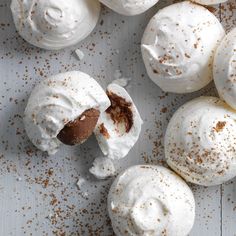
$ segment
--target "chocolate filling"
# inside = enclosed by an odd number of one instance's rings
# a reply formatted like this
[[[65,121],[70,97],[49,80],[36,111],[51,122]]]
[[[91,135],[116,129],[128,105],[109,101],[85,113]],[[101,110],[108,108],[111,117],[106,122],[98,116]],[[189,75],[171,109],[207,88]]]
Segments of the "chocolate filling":
[[[102,135],[107,139],[111,138],[110,137],[110,133],[109,135],[108,131],[104,125],[104,123],[103,123],[99,126],[99,130]]]
[[[123,98],[111,92],[107,92],[107,94],[111,102],[111,106],[106,110],[106,113],[110,115],[112,120],[113,120],[114,124],[118,125],[120,124],[124,124],[125,126],[125,131],[128,133],[132,127],[133,125],[133,114],[131,109],[132,103],[130,102],[128,102]]]
[[[65,126],[60,132],[57,137],[61,142],[67,145],[74,145],[83,143],[83,142],[89,138],[93,132],[96,125],[97,124],[100,113],[101,112],[95,109],[88,109],[80,115],[77,119],[66,124]]]

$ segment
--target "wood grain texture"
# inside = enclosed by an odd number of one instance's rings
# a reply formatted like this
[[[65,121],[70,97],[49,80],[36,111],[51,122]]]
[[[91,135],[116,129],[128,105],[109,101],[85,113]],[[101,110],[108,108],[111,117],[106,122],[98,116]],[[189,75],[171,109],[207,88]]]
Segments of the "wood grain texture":
[[[31,46],[19,37],[14,28],[9,7],[10,0],[0,0],[0,97],[0,201],[0,236],[47,235],[94,235],[109,236],[113,235],[106,211],[106,196],[112,180],[98,181],[88,175],[88,170],[94,158],[102,155],[93,136],[84,144],[78,147],[62,147],[56,155],[49,157],[34,148],[26,136],[22,122],[23,112],[29,95],[32,89],[39,81],[52,74],[72,70],[81,70],[91,75],[105,88],[114,79],[114,72],[121,69],[123,76],[132,78],[127,88],[138,108],[144,121],[141,137],[136,145],[125,159],[115,165],[120,171],[131,165],[140,163],[163,164],[164,157],[163,146],[163,136],[170,117],[179,106],[189,100],[200,95],[216,95],[213,83],[200,91],[189,95],[183,95],[165,94],[148,78],[141,58],[140,43],[144,29],[151,17],[161,8],[171,3],[171,1],[162,1],[149,11],[142,15],[133,17],[123,17],[103,7],[99,23],[93,33],[79,45],[68,49],[57,52],[44,51]],[[196,221],[190,236],[231,236],[236,235],[236,189],[234,180],[224,185],[208,188],[191,185],[196,199]],[[227,31],[235,25],[236,17],[235,0],[230,0],[227,4],[223,4],[214,12],[223,22]],[[85,53],[84,60],[78,61],[74,53],[77,47]],[[78,188],[75,183],[81,178],[85,179],[85,183]]]

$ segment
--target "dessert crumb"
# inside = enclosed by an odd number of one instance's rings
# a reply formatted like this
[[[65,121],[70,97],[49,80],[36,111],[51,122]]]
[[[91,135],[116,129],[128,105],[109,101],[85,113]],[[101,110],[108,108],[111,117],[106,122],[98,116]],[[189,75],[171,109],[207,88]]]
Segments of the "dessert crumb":
[[[75,52],[76,55],[78,60],[81,60],[79,61],[83,60],[85,55],[84,55],[83,51],[79,50],[81,49],[76,49]]]
[[[89,172],[93,175],[98,179],[106,179],[115,175],[116,174],[116,170],[112,161],[112,160],[106,157],[99,157],[94,160],[93,165],[89,170]]]
[[[122,76],[122,74],[120,70],[116,70],[114,74],[114,78],[116,79],[111,82],[114,84],[116,84],[122,87],[126,87],[129,83],[131,80],[131,78],[127,78]]]

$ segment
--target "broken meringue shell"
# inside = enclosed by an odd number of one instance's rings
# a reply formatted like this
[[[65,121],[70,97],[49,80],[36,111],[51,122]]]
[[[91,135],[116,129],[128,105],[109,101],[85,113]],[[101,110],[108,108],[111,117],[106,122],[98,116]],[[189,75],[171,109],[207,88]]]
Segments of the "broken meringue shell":
[[[137,109],[132,99],[126,90],[120,86],[116,84],[110,84],[107,89],[107,94],[111,102],[111,106],[107,110],[101,114],[94,132],[97,139],[100,147],[103,153],[107,156],[112,159],[120,159],[126,156],[133,146],[134,146],[138,139],[141,131],[141,127],[143,122]]]

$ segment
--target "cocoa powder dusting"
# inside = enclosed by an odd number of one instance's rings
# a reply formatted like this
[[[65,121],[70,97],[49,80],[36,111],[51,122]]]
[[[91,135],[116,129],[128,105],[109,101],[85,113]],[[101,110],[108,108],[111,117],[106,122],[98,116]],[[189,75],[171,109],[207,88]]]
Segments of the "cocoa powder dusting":
[[[214,128],[216,132],[221,132],[224,128],[226,124],[226,122],[224,121],[221,122],[220,120],[216,125],[216,127]]]

